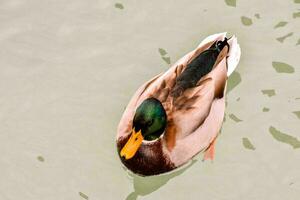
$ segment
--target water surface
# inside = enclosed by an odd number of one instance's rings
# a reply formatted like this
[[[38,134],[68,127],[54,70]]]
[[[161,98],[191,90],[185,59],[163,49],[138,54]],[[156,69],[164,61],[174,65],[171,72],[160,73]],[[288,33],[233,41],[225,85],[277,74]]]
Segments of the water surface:
[[[87,1],[73,0],[49,1],[1,0],[0,5],[0,94],[0,150],[2,154],[0,160],[1,179],[0,184],[0,200],[49,200],[150,199],[162,200],[205,199],[239,200],[244,199],[298,199],[300,192],[300,179],[299,116],[296,112],[300,110],[300,80],[299,59],[300,51],[299,38],[299,1],[265,0],[242,1],[224,0],[202,1],[196,0],[184,1],[162,0],[142,1],[125,1],[97,0]],[[166,70],[181,57],[193,49],[208,35],[224,31],[237,36],[242,50],[240,64],[228,81],[226,117],[221,133],[216,142],[216,154],[214,162],[202,162],[202,153],[190,164],[175,172],[161,176],[144,178],[129,174],[123,168],[116,153],[115,144],[116,130],[124,108],[135,91],[141,84],[157,74]],[[281,62],[289,65],[272,66],[272,62]],[[276,24],[284,21],[288,24],[275,28]]]

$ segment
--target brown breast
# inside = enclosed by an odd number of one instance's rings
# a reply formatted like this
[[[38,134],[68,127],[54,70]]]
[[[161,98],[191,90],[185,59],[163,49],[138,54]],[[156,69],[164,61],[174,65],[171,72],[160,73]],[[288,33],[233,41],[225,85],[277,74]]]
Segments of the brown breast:
[[[121,160],[124,165],[133,172],[144,176],[155,175],[162,173],[164,173],[170,171],[175,168],[174,164],[171,162],[167,155],[163,153],[161,139],[158,140],[152,143],[142,144],[138,151],[136,153],[132,159],[126,160],[124,158],[120,157]],[[120,156],[120,152],[123,147],[129,138],[131,136],[126,136],[128,137],[119,138],[117,142],[118,155]]]

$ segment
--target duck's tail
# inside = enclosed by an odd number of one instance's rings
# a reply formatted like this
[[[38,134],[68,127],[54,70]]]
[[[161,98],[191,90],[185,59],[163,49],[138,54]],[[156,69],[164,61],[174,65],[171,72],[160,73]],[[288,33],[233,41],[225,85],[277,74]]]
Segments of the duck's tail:
[[[239,62],[241,54],[241,50],[237,40],[237,38],[234,34],[233,36],[227,39],[227,41],[229,45],[229,51],[227,61],[227,67],[228,65],[227,72],[227,77],[229,77],[235,69],[237,66]],[[219,40],[223,41],[226,37],[227,32],[222,32],[224,33],[219,33],[211,35],[207,37],[201,42],[197,48],[198,49],[211,42]]]

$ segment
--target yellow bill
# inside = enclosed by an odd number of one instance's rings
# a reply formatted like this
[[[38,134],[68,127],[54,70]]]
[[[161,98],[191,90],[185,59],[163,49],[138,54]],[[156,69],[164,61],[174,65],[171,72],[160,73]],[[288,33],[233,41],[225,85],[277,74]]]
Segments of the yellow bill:
[[[133,127],[131,136],[125,145],[122,149],[120,153],[121,157],[125,157],[126,160],[130,159],[134,156],[141,145],[143,140],[144,139],[142,135],[141,130],[140,130],[137,132],[136,133],[134,128]]]

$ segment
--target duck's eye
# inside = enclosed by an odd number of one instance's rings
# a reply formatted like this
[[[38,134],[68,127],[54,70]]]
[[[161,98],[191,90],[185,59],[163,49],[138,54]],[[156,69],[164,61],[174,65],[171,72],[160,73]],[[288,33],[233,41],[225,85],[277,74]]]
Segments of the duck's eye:
[[[218,46],[216,47],[220,47],[222,43],[221,41],[218,41],[216,45]]]
[[[147,126],[151,126],[153,123],[153,119],[152,119],[147,122]]]

